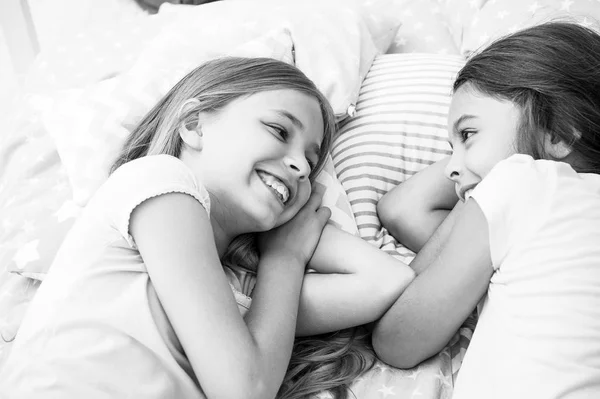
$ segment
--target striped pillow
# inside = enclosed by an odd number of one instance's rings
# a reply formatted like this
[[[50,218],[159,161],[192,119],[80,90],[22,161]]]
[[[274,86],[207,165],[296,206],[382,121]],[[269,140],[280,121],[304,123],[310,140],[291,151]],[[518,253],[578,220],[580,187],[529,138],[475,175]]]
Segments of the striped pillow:
[[[413,54],[383,54],[375,59],[361,87],[357,104],[356,115],[342,125],[339,134],[334,141],[332,153],[335,170],[348,196],[361,237],[406,262],[410,262],[415,254],[397,242],[381,225],[376,212],[376,204],[384,194],[426,166],[450,154],[450,148],[447,139],[447,115],[451,94],[451,88],[454,77],[465,61],[458,55]]]

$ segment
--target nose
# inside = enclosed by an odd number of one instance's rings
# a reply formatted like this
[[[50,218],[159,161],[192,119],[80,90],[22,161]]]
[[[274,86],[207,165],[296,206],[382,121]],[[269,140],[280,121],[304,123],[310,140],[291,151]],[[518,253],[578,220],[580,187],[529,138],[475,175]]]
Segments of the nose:
[[[286,167],[290,169],[295,177],[296,176],[299,180],[303,180],[307,179],[310,173],[310,166],[304,156],[296,155],[288,155],[284,160]]]
[[[457,156],[456,152],[453,152],[445,168],[444,172],[446,177],[451,180],[453,181],[457,181],[461,174],[461,170],[460,163]]]

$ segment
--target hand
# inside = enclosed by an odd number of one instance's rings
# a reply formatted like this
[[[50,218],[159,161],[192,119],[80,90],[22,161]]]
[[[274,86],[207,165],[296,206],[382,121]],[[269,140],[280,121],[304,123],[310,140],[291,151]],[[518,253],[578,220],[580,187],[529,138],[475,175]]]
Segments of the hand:
[[[295,259],[305,266],[309,262],[318,243],[324,227],[331,216],[331,212],[329,208],[320,206],[324,191],[322,187],[315,187],[309,199],[302,209],[289,221],[283,225],[267,232],[259,234],[257,241],[261,257],[268,256],[278,256],[291,257]]]

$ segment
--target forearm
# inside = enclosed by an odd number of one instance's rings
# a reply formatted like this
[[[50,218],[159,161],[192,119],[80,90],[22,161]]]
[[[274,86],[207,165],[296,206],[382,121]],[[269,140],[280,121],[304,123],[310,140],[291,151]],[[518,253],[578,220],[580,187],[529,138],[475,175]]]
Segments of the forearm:
[[[428,338],[421,334],[427,334],[433,327],[434,316],[424,314],[426,320],[416,320],[415,303],[409,303],[408,294],[399,298],[375,326],[373,334],[373,344],[380,356],[385,357],[385,361],[403,368],[410,368],[426,358],[428,353],[434,353],[439,345],[444,345],[446,338],[451,339],[443,334]],[[422,273],[440,254],[443,242],[447,239],[459,209],[454,209],[442,223],[411,264],[411,266],[417,275]],[[413,358],[407,355],[414,354]],[[425,327],[421,327],[424,323]]]
[[[290,358],[295,332],[299,300],[304,270],[304,265],[294,263],[299,261],[284,255],[280,256],[266,256],[261,258],[257,280],[253,295],[252,306],[244,318],[254,342],[256,351],[256,369],[262,371],[264,376],[269,377],[264,381],[269,385],[266,392],[273,392],[273,396],[282,382]]]
[[[439,209],[433,210],[421,211],[421,216],[427,215],[424,217],[415,217],[416,214],[410,215],[406,214],[387,219],[383,218],[381,220],[383,225],[396,240],[407,248],[415,252],[421,251],[424,246],[431,238],[436,230],[447,217],[450,211],[445,209]]]
[[[423,246],[430,238],[446,217],[458,200],[454,190],[454,184],[444,176],[444,169],[447,162],[447,158],[429,166],[396,187],[383,196],[377,206],[378,215],[384,227],[400,242],[408,248],[416,252],[420,251]]]
[[[443,223],[413,262],[415,270],[420,274],[375,326],[373,337],[373,344],[378,354],[387,362],[401,368],[408,368],[435,354],[444,347],[471,312],[485,291],[492,271],[485,250],[479,252],[478,248],[487,248],[487,234],[476,226],[468,239],[473,247],[473,254],[465,254],[465,246],[459,245],[461,238],[452,236],[452,234],[462,235],[466,228],[461,226],[458,233],[454,227],[459,223],[456,217],[463,206],[462,202]],[[456,263],[466,258],[464,263],[472,267],[466,272],[462,271],[463,266]]]
[[[421,273],[439,257],[444,244],[448,241],[457,218],[464,207],[464,202],[459,201],[454,207],[440,223],[437,229],[433,233],[430,239],[425,244],[411,263],[410,265],[417,275]]]
[[[318,272],[308,274],[304,279],[298,316],[297,335],[313,335],[342,329],[371,322],[380,317],[394,302],[414,277],[414,272],[408,266],[361,239],[343,232],[333,226],[326,226],[309,266]]]

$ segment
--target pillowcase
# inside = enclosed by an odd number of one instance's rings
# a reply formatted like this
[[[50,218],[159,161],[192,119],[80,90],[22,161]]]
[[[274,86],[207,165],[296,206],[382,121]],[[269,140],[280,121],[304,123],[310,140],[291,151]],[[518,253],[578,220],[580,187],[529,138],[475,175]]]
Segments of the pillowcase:
[[[36,98],[38,108],[42,113],[43,124],[53,138],[73,190],[73,198],[78,205],[85,206],[95,191],[106,179],[111,166],[131,130],[159,99],[190,70],[209,59],[227,54],[210,51],[193,52],[194,43],[186,40],[172,32],[168,32],[152,43],[148,50],[130,70],[118,76],[81,88],[62,91],[53,98],[42,96]],[[291,62],[292,41],[287,31],[273,31],[266,35],[229,50],[229,54],[241,56],[263,56]],[[182,43],[178,46],[168,45],[172,43]]]
[[[130,70],[115,77],[83,88],[64,92],[43,104],[45,124],[55,141],[59,153],[68,173],[76,203],[83,206],[107,176],[109,167],[129,132],[149,109],[178,81],[193,68],[209,59],[224,55],[253,56],[269,57],[296,64],[311,79],[328,98],[340,117],[345,115],[356,100],[361,82],[377,51],[368,27],[353,0],[347,5],[342,1],[322,2],[248,2],[226,1],[197,6],[162,6],[159,14],[162,30],[144,50]],[[372,27],[381,44],[386,29]],[[225,25],[222,21],[225,17],[229,19]]]
[[[417,54],[384,54],[376,58],[362,85],[357,103],[356,116],[344,123],[333,144],[332,156],[336,173],[347,194],[361,237],[406,262],[410,262],[415,254],[395,240],[380,223],[376,210],[377,203],[384,194],[428,165],[451,153],[447,138],[447,116],[451,95],[451,88],[455,75],[465,62],[462,57],[453,55]]]
[[[589,27],[600,27],[600,3],[595,0],[540,0],[533,2],[525,2],[517,0],[485,1],[481,8],[464,28],[462,42],[460,46],[462,54],[466,56],[489,44],[493,41],[505,35],[530,26],[556,19],[565,19],[578,22]]]
[[[22,82],[27,92],[50,93],[56,90],[77,87],[94,82],[128,69],[133,63],[143,47],[158,33],[156,19],[145,12],[133,1],[113,0],[104,0],[100,2],[90,1],[69,2],[68,7],[68,18],[60,18],[60,24],[53,18],[37,18],[38,15],[55,14],[58,8],[66,6],[53,1],[49,2],[44,1],[31,4],[38,39],[40,43],[40,51],[27,75],[27,79]]]
[[[453,40],[447,20],[446,15],[443,11],[439,0],[403,0],[404,6],[399,15],[402,17],[403,21],[387,53],[409,53],[416,52],[446,54],[459,54],[458,47]]]
[[[72,193],[66,173],[62,166],[54,143],[45,130],[38,114],[32,107],[28,97],[19,97],[14,99],[11,116],[6,129],[0,137],[0,213],[0,273],[15,272],[34,279],[41,279],[48,269],[62,241],[82,209],[72,201]]]

